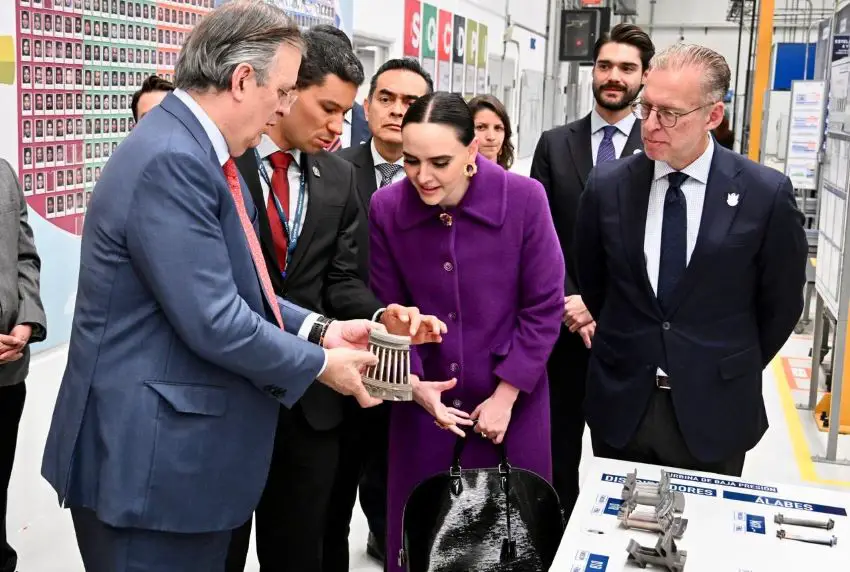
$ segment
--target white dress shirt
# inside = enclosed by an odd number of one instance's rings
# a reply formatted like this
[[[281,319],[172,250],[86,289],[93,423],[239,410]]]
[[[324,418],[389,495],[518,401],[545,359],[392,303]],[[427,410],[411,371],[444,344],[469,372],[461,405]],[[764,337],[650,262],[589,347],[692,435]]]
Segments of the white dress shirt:
[[[624,149],[637,117],[630,113],[614,125],[617,129],[612,139],[617,158],[621,158]],[[599,146],[603,140],[604,136],[604,132],[603,128],[610,124],[594,108],[591,112],[591,145],[593,160],[593,164],[596,165]]]
[[[186,92],[180,89],[175,89],[173,93],[182,102],[187,106],[190,111],[198,120],[212,144],[219,163],[223,166],[231,157],[227,143],[221,131],[199,104]],[[318,318],[320,314],[312,313],[303,321],[297,336],[305,340],[308,338],[311,329]],[[324,372],[327,366],[327,355],[325,352],[325,361],[318,375],[320,375]]]
[[[347,148],[351,146],[352,123],[352,111],[350,108],[344,115],[343,127],[342,128],[342,133],[340,137],[341,149]]]
[[[380,188],[380,186],[383,176],[377,167],[382,164],[389,163],[386,159],[383,158],[377,150],[375,144],[373,137],[370,141],[370,145],[374,166],[377,187]],[[396,173],[392,179],[392,183],[396,183],[406,176],[403,167],[403,157],[393,163],[400,166],[403,168]]]
[[[669,184],[666,176],[676,170],[663,161],[655,161],[653,181],[651,187],[647,212],[644,246],[647,273],[653,290],[657,296],[660,263],[664,205]],[[680,187],[686,199],[687,229],[687,241],[686,264],[690,262],[697,241],[703,209],[707,184],[715,145],[712,137],[708,137],[708,146],[702,155],[680,172],[689,176]],[[666,375],[660,368],[657,375]]]

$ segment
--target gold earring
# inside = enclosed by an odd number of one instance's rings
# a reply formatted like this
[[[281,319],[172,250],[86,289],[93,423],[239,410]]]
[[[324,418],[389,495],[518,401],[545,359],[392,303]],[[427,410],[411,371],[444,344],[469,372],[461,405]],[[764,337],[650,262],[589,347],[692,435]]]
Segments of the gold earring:
[[[477,172],[477,164],[473,162],[466,164],[465,170],[465,174],[467,178],[470,178],[474,176]]]

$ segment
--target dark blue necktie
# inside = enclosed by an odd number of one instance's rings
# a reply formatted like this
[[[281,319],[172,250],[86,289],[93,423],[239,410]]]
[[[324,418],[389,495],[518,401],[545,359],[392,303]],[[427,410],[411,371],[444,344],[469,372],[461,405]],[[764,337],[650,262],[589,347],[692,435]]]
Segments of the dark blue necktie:
[[[657,296],[663,312],[666,312],[671,295],[685,270],[687,263],[687,207],[686,198],[680,187],[689,176],[680,172],[673,172],[667,176],[669,184],[664,203]]]
[[[613,141],[613,136],[618,130],[617,126],[608,125],[603,127],[604,135],[602,140],[598,148],[597,157],[597,164],[616,159],[616,153]]]

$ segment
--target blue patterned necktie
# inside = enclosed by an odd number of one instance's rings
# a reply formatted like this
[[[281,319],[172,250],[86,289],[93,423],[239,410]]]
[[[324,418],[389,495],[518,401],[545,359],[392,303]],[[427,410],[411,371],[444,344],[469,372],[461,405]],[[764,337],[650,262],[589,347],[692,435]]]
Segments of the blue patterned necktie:
[[[382,178],[379,187],[380,189],[390,184],[395,176],[402,170],[402,166],[392,163],[384,163],[376,165],[376,167]]]
[[[616,153],[613,141],[613,136],[618,130],[617,126],[609,125],[603,127],[604,135],[602,140],[598,147],[597,158],[597,164],[616,159]]]
[[[687,205],[686,198],[681,187],[689,175],[679,172],[674,172],[667,175],[669,185],[665,196],[663,216],[657,296],[663,312],[667,313],[670,297],[687,266]]]

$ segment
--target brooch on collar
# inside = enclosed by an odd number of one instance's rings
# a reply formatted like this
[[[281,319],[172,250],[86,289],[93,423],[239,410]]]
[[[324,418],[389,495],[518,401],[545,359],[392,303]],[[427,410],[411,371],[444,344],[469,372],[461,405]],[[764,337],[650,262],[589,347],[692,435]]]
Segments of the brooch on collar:
[[[443,225],[447,227],[451,227],[453,223],[453,219],[451,215],[451,214],[444,212],[442,213],[441,213],[439,217]]]

